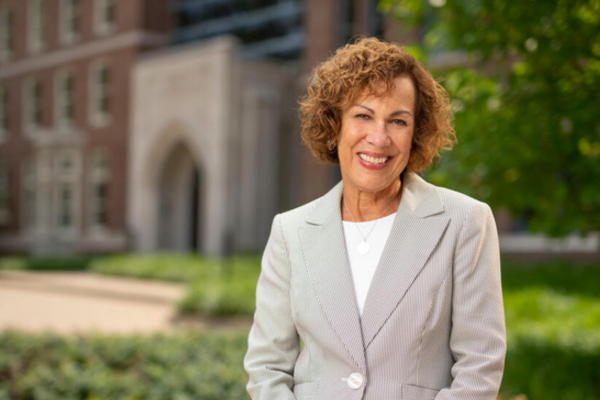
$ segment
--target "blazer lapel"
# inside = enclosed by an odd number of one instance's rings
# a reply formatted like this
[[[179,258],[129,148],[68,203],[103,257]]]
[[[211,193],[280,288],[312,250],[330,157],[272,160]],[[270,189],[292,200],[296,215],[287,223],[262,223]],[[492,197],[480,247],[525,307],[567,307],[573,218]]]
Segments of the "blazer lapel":
[[[391,231],[369,290],[362,316],[362,326],[365,349],[369,345],[396,308],[415,279],[418,275],[442,236],[450,219],[439,214],[443,213],[443,204],[434,186],[427,183],[416,174],[410,173],[405,176],[402,199]]]
[[[308,275],[321,309],[332,327],[359,369],[365,372],[364,348],[353,282],[348,262],[341,217],[340,205],[343,186],[341,182],[318,201],[315,207],[306,218],[306,224],[298,228],[299,239]]]

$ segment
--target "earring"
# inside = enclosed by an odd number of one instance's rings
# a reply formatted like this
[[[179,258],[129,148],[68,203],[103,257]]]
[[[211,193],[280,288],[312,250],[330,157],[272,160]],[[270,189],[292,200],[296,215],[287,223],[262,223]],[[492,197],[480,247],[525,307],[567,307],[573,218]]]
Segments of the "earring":
[[[337,143],[335,141],[333,142],[329,140],[327,142],[327,147],[329,151],[334,151],[337,145]]]

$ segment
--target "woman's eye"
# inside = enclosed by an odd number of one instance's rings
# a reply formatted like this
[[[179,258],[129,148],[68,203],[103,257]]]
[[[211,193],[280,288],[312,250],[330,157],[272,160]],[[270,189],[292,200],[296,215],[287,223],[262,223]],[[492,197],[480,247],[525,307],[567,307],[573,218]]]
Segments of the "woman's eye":
[[[394,119],[392,122],[393,124],[401,126],[407,126],[407,122],[403,120],[399,119]]]
[[[364,114],[358,114],[357,113],[356,118],[362,119],[366,119],[371,118],[368,115]]]

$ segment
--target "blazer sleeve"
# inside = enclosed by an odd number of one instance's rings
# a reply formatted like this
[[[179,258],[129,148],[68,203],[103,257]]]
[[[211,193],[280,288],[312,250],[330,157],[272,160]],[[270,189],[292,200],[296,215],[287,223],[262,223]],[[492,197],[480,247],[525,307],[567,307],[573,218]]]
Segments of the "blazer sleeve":
[[[248,392],[253,400],[290,400],[295,399],[293,392],[294,381],[293,376],[294,366],[299,353],[299,337],[292,319],[290,300],[290,286],[291,270],[281,223],[281,216],[277,215],[274,220],[262,260],[261,271],[256,290],[256,308],[253,325],[248,338],[248,350],[244,360],[244,367],[249,375]]]
[[[487,400],[495,400],[502,380],[506,350],[506,331],[501,285],[499,246],[497,232],[492,212],[486,204],[477,202],[470,211],[464,222],[460,232],[454,257],[452,315],[452,326],[449,344],[455,361],[451,371],[453,381],[451,387],[440,391],[435,400],[464,400],[468,399]]]

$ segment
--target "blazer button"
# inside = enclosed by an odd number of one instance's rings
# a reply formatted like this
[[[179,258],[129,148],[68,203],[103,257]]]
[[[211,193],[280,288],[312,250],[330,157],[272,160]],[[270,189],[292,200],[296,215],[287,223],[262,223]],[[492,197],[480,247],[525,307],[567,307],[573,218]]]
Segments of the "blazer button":
[[[350,388],[354,390],[358,389],[362,387],[364,383],[364,379],[362,375],[359,373],[355,372],[350,375],[347,379],[347,383]]]

